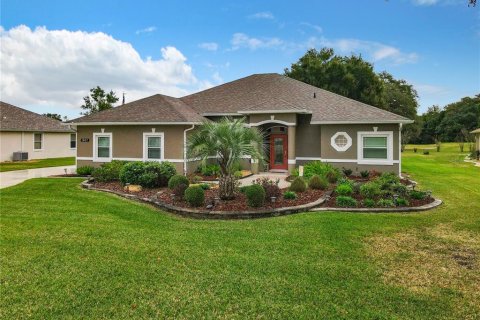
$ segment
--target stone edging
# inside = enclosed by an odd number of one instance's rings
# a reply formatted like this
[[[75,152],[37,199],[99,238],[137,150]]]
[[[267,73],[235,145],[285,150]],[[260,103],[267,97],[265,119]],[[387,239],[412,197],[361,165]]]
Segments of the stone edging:
[[[313,208],[309,211],[316,212],[332,211],[341,212],[353,212],[358,213],[356,212],[373,213],[381,213],[404,212],[417,212],[429,210],[437,207],[442,204],[442,200],[438,199],[434,199],[434,201],[428,204],[416,207],[387,208],[347,208],[329,207]]]
[[[114,194],[124,198],[150,204],[157,208],[185,217],[200,219],[222,219],[226,220],[235,219],[244,219],[263,218],[280,216],[293,214],[296,213],[306,212],[313,208],[322,204],[326,201],[326,197],[330,195],[331,191],[327,191],[324,195],[314,202],[309,203],[292,207],[264,210],[235,212],[225,211],[212,211],[179,207],[167,204],[147,198],[140,198],[132,194],[125,194],[120,192],[104,189],[96,188],[86,180],[80,185],[86,189],[106,192]]]

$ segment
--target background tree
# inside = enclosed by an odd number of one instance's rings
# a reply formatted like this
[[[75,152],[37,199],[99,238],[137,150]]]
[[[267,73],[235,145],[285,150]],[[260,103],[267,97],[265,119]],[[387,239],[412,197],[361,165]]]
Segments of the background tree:
[[[119,99],[115,94],[115,92],[111,91],[107,93],[101,88],[98,86],[95,88],[90,89],[90,95],[84,97],[84,104],[80,107],[86,111],[80,114],[89,115],[97,112],[113,108],[113,104],[117,102]]]
[[[188,154],[190,158],[200,158],[204,165],[211,156],[217,155],[220,168],[219,189],[219,195],[221,199],[229,200],[234,198],[234,192],[236,181],[234,174],[235,166],[243,157],[248,156],[256,160],[263,160],[263,134],[256,128],[245,127],[245,119],[239,119],[233,120],[228,118],[224,118],[218,122],[208,121],[204,122],[202,126],[189,137],[187,145]]]
[[[67,119],[66,115],[62,120],[62,116],[60,114],[52,113],[44,113],[43,116],[47,116],[46,117],[54,119],[60,121],[64,120],[65,122]]]

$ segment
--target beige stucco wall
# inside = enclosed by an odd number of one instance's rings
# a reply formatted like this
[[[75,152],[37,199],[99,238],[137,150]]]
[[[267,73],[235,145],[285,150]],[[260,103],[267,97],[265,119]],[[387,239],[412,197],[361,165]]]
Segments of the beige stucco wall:
[[[42,150],[34,150],[33,132],[0,132],[0,161],[3,162],[12,160],[13,152],[21,151],[28,152],[29,159],[39,159],[65,157],[72,157],[76,155],[76,150],[70,148],[70,133],[43,133],[43,143]]]
[[[321,150],[322,146],[321,139],[321,125],[299,124],[296,128],[296,157],[321,157]]]

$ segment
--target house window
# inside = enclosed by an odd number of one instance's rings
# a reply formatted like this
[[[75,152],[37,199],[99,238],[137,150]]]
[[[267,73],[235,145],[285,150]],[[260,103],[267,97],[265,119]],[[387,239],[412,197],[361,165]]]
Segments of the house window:
[[[358,132],[358,163],[371,164],[393,164],[393,132]]]
[[[74,133],[72,134],[70,134],[70,148],[72,149],[76,149],[76,134]]]
[[[34,133],[34,150],[42,150],[43,148],[43,133]]]
[[[110,133],[94,133],[94,157],[96,161],[110,161],[112,157],[112,134]]]
[[[380,136],[378,137],[363,137],[363,159],[388,159],[387,136]]]
[[[350,136],[345,132],[338,132],[332,136],[331,139],[331,145],[336,151],[343,152],[347,150],[351,147],[352,143],[352,140]]]
[[[164,159],[163,145],[164,145],[164,133],[144,133],[144,157],[143,155],[144,160],[160,160]]]

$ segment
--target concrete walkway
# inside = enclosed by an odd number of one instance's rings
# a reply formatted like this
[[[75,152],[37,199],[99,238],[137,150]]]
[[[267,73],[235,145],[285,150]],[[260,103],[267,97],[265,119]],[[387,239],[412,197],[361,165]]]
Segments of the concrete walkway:
[[[263,173],[255,174],[249,177],[240,180],[240,185],[242,186],[251,185],[254,180],[261,178],[267,177],[272,180],[276,182],[276,179],[280,179],[279,186],[281,189],[286,188],[290,186],[290,182],[288,182],[285,180],[288,176],[288,174],[284,173],[277,173],[265,172]]]
[[[71,166],[64,166],[43,168],[22,170],[11,171],[5,172],[0,173],[0,189],[18,184],[26,180],[34,178],[47,177],[53,175],[57,175],[64,174],[66,168],[68,173],[74,173],[77,166],[73,165]]]

